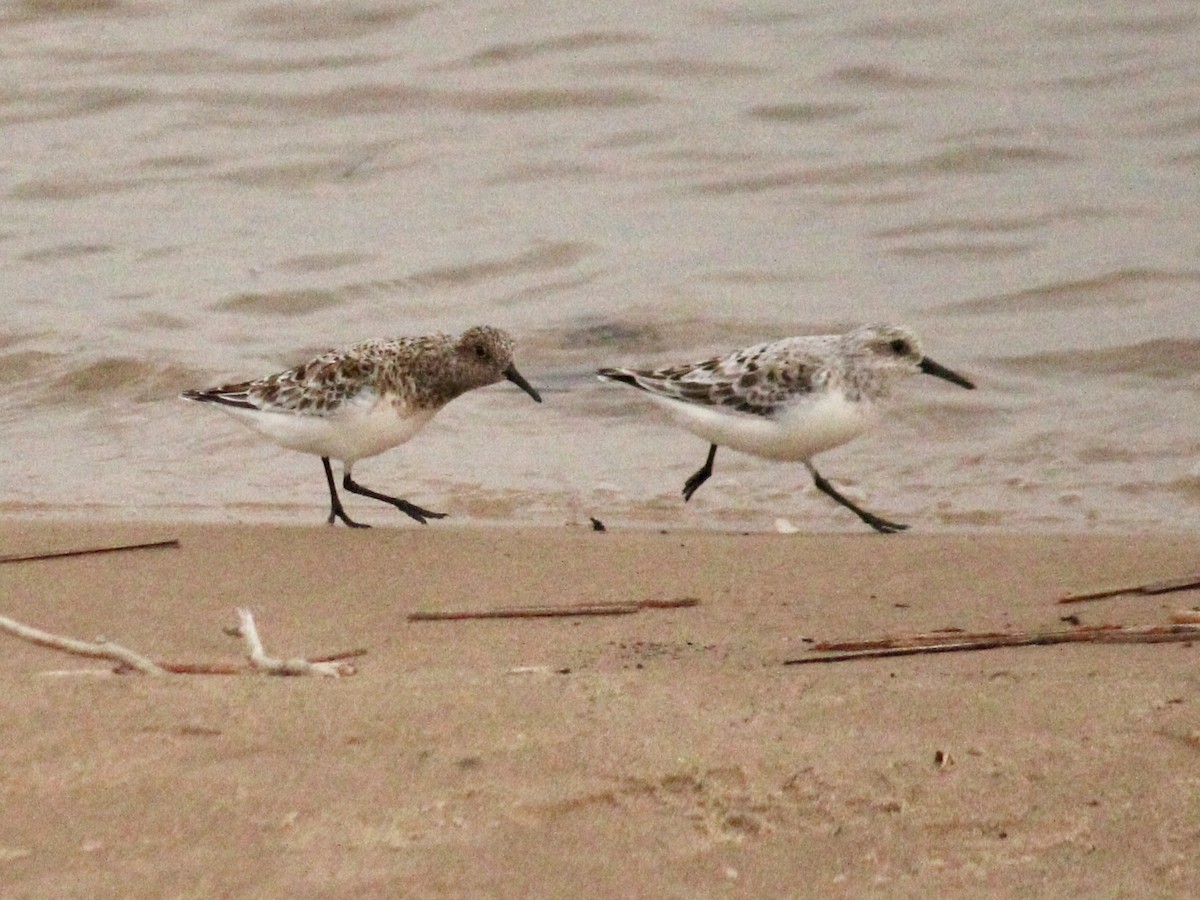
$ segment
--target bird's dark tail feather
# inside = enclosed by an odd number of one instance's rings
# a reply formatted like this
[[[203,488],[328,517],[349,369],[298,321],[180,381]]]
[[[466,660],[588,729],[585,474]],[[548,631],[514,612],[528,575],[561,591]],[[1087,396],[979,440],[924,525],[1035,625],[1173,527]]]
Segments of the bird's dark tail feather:
[[[235,399],[220,392],[211,390],[205,391],[190,390],[182,393],[182,398],[199,402],[209,402],[247,409],[259,409],[255,405],[247,401]]]
[[[637,380],[635,376],[627,371],[610,368],[605,368],[598,370],[598,376],[605,379],[623,383],[641,389],[645,389]]]

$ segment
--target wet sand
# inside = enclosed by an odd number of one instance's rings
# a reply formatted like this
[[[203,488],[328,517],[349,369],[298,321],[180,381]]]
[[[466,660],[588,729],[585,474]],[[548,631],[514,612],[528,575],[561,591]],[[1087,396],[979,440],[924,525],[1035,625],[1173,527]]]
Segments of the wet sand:
[[[1122,598],[1065,609],[1052,602],[1063,591],[1184,574],[1200,569],[1200,538],[1176,535],[758,535],[452,527],[348,529],[238,526],[51,524],[9,520],[0,527],[3,553],[167,537],[181,539],[175,548],[0,565],[4,615],[81,638],[103,635],[161,659],[235,660],[241,647],[222,632],[237,605],[252,607],[268,650],[285,656],[366,647],[358,675],[340,680],[310,678],[48,675],[96,665],[2,637],[0,881],[7,896],[567,896],[585,886],[592,896],[1193,896],[1199,893],[1200,753],[1197,648],[1187,645],[1042,647],[797,667],[781,662],[810,652],[806,639],[850,638],[933,629],[1054,628],[1071,611],[1085,623],[1165,623],[1168,610],[1197,604],[1197,593]],[[692,597],[699,606],[600,618],[408,622],[415,610]]]

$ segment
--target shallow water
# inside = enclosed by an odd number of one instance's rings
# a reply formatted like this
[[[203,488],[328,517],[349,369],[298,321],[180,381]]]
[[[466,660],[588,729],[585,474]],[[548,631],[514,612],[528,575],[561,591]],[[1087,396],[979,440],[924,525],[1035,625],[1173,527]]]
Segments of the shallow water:
[[[933,358],[978,380],[972,394],[930,378],[910,381],[885,427],[821,458],[821,469],[872,510],[926,529],[1176,529],[1200,525],[1200,302],[1200,9],[1190,2],[1045,4],[956,0],[906,5],[583,4],[188,3],[46,0],[5,5],[0,19],[5,91],[0,92],[0,229],[5,295],[0,330],[1,515],[321,522],[327,496],[318,461],[272,447],[221,415],[174,399],[179,390],[270,373],[320,350],[366,338],[496,323],[517,335],[519,368],[547,397],[541,407],[507,384],[460,398],[411,443],[356,467],[358,480],[468,521],[625,522],[667,526],[768,529],[781,516],[808,530],[863,528],[810,488],[804,470],[723,452],[713,480],[685,507],[678,492],[707,449],[626,389],[593,380],[597,365],[682,362],[752,342],[880,319],[913,325]],[[366,522],[408,521],[367,500],[350,506]]]

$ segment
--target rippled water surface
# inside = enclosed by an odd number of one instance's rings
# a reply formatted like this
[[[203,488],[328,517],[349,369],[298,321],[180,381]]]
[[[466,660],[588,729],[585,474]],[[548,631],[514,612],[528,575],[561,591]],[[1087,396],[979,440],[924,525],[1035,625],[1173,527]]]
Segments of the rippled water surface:
[[[931,357],[978,380],[973,394],[925,377],[908,382],[885,427],[822,458],[822,470],[871,509],[923,528],[1089,529],[1196,528],[1200,511],[1200,5],[1189,2],[682,3],[308,3],[33,0],[0,8],[0,257],[4,316],[0,320],[0,514],[320,522],[328,506],[318,460],[274,448],[221,415],[174,399],[180,390],[271,373],[320,350],[370,337],[499,324],[518,336],[518,365],[547,399],[541,407],[507,384],[460,398],[411,443],[356,467],[359,480],[467,521],[607,522],[764,530],[784,516],[806,529],[862,529],[812,488],[803,470],[724,452],[711,482],[685,508],[678,490],[704,459],[705,442],[677,430],[632,392],[591,378],[597,365],[677,363],[761,340],[877,320],[906,322],[922,334]],[[374,523],[408,521],[367,500],[350,508]]]

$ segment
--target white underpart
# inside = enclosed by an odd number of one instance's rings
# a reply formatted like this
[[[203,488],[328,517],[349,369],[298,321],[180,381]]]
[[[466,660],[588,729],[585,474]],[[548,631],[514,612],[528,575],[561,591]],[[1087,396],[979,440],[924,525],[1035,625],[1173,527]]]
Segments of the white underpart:
[[[323,415],[265,409],[257,410],[221,405],[221,409],[249,427],[286,448],[342,461],[347,469],[357,460],[376,455],[410,440],[436,413],[437,409],[412,409],[387,397],[381,398],[371,393],[364,393],[331,413]]]
[[[671,411],[683,427],[711,443],[770,459],[786,461],[802,461],[850,441],[871,427],[877,417],[875,405],[868,400],[850,401],[839,390],[802,395],[774,416],[770,418],[717,407],[703,406],[649,393],[650,398]]]

